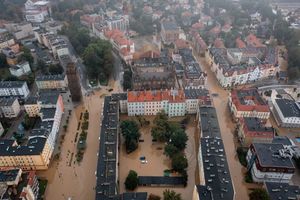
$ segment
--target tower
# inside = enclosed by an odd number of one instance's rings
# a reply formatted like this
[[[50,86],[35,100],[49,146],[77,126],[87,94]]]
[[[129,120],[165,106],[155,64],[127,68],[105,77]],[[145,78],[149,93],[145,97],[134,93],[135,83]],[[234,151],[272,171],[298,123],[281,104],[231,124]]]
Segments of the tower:
[[[68,79],[68,83],[71,95],[72,101],[78,102],[81,101],[82,96],[78,73],[76,68],[75,63],[71,62],[70,61],[67,65],[66,70],[67,77]]]

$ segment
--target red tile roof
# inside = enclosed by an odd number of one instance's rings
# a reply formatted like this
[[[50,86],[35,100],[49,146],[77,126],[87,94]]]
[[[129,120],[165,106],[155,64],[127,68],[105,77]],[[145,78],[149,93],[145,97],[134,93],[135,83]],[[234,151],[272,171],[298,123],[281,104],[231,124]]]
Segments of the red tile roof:
[[[236,40],[236,47],[239,48],[245,48],[246,46],[246,45],[240,38],[239,36]]]
[[[223,40],[220,38],[216,38],[216,40],[214,42],[214,47],[219,48],[225,48],[225,46]]]
[[[190,46],[188,42],[188,41],[181,39],[177,39],[175,42],[175,46],[178,50],[179,49],[189,48]]]
[[[262,47],[266,46],[261,43],[261,42],[254,34],[250,33],[245,39],[245,40],[247,44],[247,45],[255,47]]]
[[[178,90],[178,94],[173,96],[172,95],[170,90],[165,90],[167,91],[129,91],[127,95],[128,95],[128,102],[145,102],[160,101],[167,100],[170,102],[177,103],[181,103],[185,101],[184,91],[182,90]]]

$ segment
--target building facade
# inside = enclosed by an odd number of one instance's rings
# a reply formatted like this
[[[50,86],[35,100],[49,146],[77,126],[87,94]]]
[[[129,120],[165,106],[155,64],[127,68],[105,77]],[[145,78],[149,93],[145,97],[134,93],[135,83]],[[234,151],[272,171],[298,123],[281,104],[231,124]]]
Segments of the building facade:
[[[231,112],[233,116],[236,120],[242,117],[253,117],[261,119],[266,120],[269,118],[270,114],[269,106],[268,105],[260,96],[257,90],[255,89],[244,89],[240,90],[234,90],[230,93],[228,102]]]
[[[20,77],[26,75],[30,74],[31,73],[31,69],[29,63],[30,62],[25,61],[27,62],[23,62],[19,63],[16,65],[10,67],[9,70],[12,76]]]
[[[67,88],[68,84],[67,76],[64,74],[60,74],[58,75],[41,75],[37,76],[35,81],[37,86],[39,90],[44,89],[59,89],[64,90]]]
[[[275,182],[288,183],[291,179],[295,171],[295,167],[292,160],[292,155],[288,148],[282,144],[276,143],[253,143],[249,149],[246,157],[248,165],[247,168],[251,172],[252,178],[255,182]]]
[[[81,101],[82,95],[81,91],[80,80],[78,72],[76,68],[75,63],[68,63],[66,73],[68,80],[68,85],[70,90],[72,101]]]
[[[13,97],[9,98],[0,98],[0,116],[6,118],[15,118],[19,115],[21,108],[20,110],[20,105],[18,99]]]
[[[27,83],[24,81],[1,81],[0,84],[0,97],[18,97],[24,99],[26,99],[28,96],[30,92],[28,88]]]

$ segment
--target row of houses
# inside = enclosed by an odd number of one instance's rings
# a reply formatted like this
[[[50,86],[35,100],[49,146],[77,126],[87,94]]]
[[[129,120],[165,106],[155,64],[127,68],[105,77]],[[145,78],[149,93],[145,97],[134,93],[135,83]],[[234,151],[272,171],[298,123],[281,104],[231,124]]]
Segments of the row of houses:
[[[44,170],[48,168],[54,149],[58,132],[60,126],[62,115],[64,111],[64,106],[62,96],[56,91],[46,91],[40,93],[38,97],[30,97],[26,99],[24,106],[26,113],[31,117],[37,117],[39,118],[33,129],[30,131],[27,143],[23,144],[18,144],[16,140],[12,139],[0,139],[0,169],[13,168],[20,168],[24,170]]]
[[[216,77],[222,87],[227,88],[235,86],[249,83],[257,81],[263,79],[275,77],[279,70],[277,58],[278,53],[276,48],[270,47],[247,47],[243,48],[233,48],[229,49],[223,48],[209,48],[206,52],[205,57]]]

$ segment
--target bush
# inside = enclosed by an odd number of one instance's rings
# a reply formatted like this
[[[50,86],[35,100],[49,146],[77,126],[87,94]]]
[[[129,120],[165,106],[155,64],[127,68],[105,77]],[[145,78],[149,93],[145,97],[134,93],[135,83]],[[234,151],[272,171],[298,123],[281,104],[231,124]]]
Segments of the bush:
[[[153,194],[150,194],[148,198],[148,200],[161,200],[161,197]]]
[[[175,155],[172,158],[172,166],[173,170],[177,171],[177,172],[181,173],[188,167],[188,163],[187,159],[181,154],[179,153]]]
[[[137,172],[133,171],[135,170],[130,170],[128,175],[125,181],[125,186],[127,190],[134,190],[138,185],[138,176]]]
[[[82,130],[87,130],[89,126],[89,122],[88,121],[84,121],[81,126]]]
[[[242,166],[243,165],[245,167],[247,166],[247,162],[246,158],[248,150],[248,148],[238,147],[237,149],[237,153],[239,160]]]
[[[254,189],[249,195],[249,199],[252,200],[270,200],[270,198],[266,190],[264,189]]]
[[[245,175],[244,179],[246,183],[253,183],[253,180],[250,172],[247,172]]]

